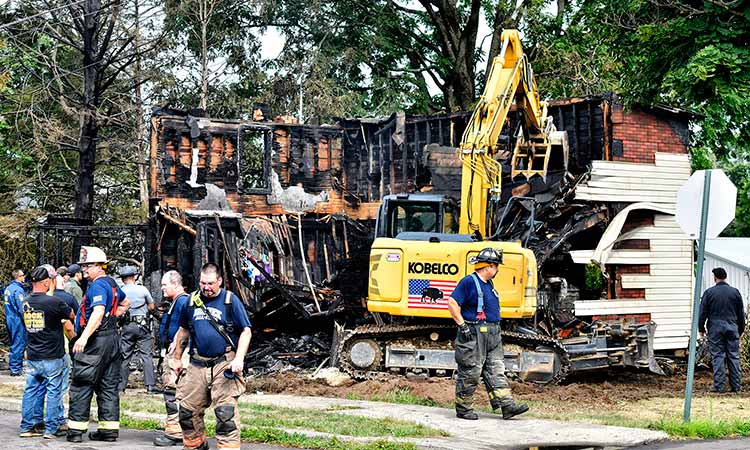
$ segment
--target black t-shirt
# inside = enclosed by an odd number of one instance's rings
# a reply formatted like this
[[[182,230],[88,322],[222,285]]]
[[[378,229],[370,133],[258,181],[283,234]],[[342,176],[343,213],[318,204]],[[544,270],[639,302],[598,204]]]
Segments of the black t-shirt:
[[[44,294],[34,293],[26,299],[23,305],[24,321],[27,332],[27,359],[32,360],[42,360],[62,358],[64,354],[64,344],[62,320],[70,318],[71,308],[61,299]]]

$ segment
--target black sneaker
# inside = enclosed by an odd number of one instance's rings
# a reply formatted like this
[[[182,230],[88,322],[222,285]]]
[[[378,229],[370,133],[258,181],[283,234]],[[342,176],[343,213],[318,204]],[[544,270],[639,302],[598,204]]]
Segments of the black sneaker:
[[[163,391],[155,386],[147,386],[146,389],[146,393],[152,395],[158,395],[163,394]]]
[[[114,434],[110,433],[103,432],[103,431],[98,430],[89,433],[88,436],[90,440],[94,441],[115,442],[118,436]]]
[[[73,434],[69,433],[68,432],[66,439],[68,442],[75,443],[81,443],[82,441],[82,434],[78,433]]]
[[[182,439],[175,438],[167,435],[163,434],[158,436],[153,440],[153,444],[158,447],[171,446],[179,446],[183,444]]]
[[[478,416],[476,412],[472,410],[468,410],[470,411],[457,411],[456,413],[456,417],[467,420],[478,420]]]
[[[513,403],[502,407],[502,416],[505,421],[513,417],[527,412],[530,408],[525,404],[521,404]]]

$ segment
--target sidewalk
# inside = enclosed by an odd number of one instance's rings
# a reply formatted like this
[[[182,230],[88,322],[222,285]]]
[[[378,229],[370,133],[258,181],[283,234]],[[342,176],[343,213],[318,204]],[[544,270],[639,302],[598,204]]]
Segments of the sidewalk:
[[[448,432],[451,436],[443,438],[400,439],[394,438],[389,440],[401,442],[413,442],[423,449],[444,450],[482,450],[525,449],[529,447],[567,446],[620,448],[645,444],[668,439],[666,433],[650,430],[534,419],[519,417],[507,422],[491,414],[480,414],[480,421],[469,421],[457,419],[453,410],[441,408],[333,398],[280,395],[246,394],[239,401],[250,403],[289,408],[320,410],[336,407],[338,413],[377,418],[390,418],[411,421]],[[0,398],[0,410],[20,411],[20,398]],[[24,385],[18,378],[0,376],[0,384]],[[319,436],[322,434],[309,430],[295,429],[288,431],[310,436]],[[140,413],[130,414],[142,418],[150,417],[161,421],[162,416]],[[335,435],[342,440],[362,440],[348,436]]]

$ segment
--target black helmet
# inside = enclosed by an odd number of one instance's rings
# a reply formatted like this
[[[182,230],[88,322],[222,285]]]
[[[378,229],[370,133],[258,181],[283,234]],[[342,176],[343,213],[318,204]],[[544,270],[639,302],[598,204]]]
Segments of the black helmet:
[[[126,265],[128,266],[124,266],[119,269],[119,273],[120,277],[124,278],[125,277],[136,276],[139,274],[139,270],[136,266]]]
[[[480,264],[486,265],[487,264],[494,264],[498,265],[502,264],[502,251],[499,251],[493,248],[488,247],[481,250],[475,258],[474,263],[475,265]]]

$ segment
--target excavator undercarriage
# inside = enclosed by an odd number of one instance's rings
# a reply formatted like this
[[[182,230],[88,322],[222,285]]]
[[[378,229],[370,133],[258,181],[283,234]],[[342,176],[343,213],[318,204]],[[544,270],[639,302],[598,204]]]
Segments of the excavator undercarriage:
[[[502,333],[506,370],[510,376],[522,381],[543,384],[555,384],[564,380],[569,373],[589,370],[628,366],[650,370],[655,373],[663,374],[651,350],[655,326],[652,322],[625,326],[614,324],[596,323],[591,326],[592,333],[565,339],[557,339],[508,322],[509,330]],[[378,380],[389,374],[409,374],[425,376],[451,376],[456,368],[453,346],[456,330],[455,326],[447,323],[416,324],[364,325],[351,330],[341,330],[337,333],[335,349],[340,368],[356,380]]]

